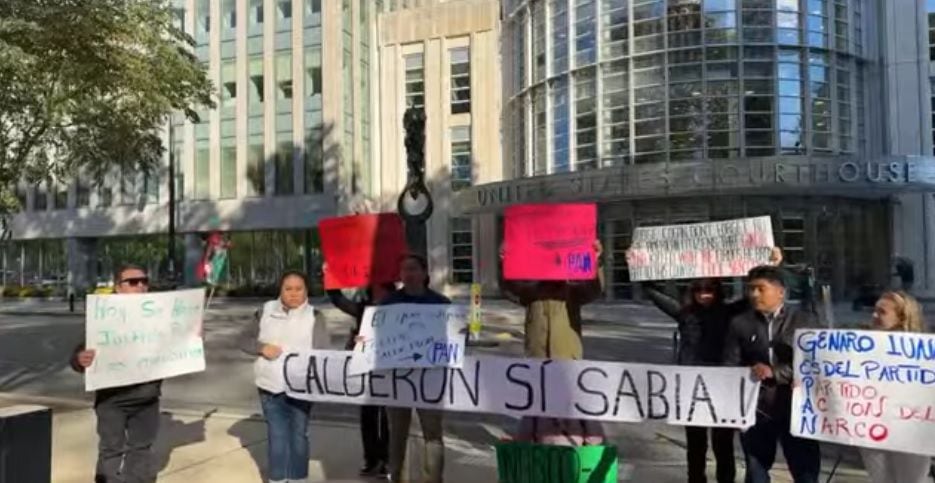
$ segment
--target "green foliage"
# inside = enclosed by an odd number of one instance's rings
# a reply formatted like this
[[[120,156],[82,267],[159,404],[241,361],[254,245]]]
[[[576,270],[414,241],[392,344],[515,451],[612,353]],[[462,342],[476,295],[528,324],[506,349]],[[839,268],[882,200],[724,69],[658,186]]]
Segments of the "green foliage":
[[[193,39],[176,27],[174,14],[167,0],[3,0],[0,4],[0,176],[0,215],[16,200],[11,195],[12,184],[24,179],[32,183],[51,177],[65,181],[78,172],[100,181],[105,175],[119,169],[148,172],[154,169],[164,153],[160,134],[172,112],[182,112],[193,119],[197,108],[213,107],[213,88],[202,66],[189,50]]]

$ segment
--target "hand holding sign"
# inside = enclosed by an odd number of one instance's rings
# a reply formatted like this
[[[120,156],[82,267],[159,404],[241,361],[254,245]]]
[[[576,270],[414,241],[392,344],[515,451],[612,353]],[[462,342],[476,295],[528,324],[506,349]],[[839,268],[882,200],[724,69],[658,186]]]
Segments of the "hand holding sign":
[[[403,227],[400,217],[394,213],[384,213],[373,215],[358,215],[325,219],[318,223],[322,249],[328,267],[324,272],[325,289],[353,288],[367,286],[373,284],[396,281],[398,277],[398,261],[407,251]],[[379,255],[375,252],[379,245]]]
[[[422,304],[397,304],[367,308],[364,313],[351,366],[350,374],[359,374],[381,369],[425,367],[461,367],[464,355],[464,337],[468,323],[468,310],[465,306]]]
[[[546,204],[512,206],[506,209],[505,240],[502,253],[504,276],[507,280],[590,280],[596,277],[599,244],[593,244],[596,237],[596,206],[592,204]]]

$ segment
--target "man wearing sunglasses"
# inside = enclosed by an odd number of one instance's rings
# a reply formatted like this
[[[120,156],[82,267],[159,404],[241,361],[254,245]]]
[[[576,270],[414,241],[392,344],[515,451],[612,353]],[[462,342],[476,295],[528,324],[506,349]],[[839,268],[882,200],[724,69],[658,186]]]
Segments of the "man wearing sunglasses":
[[[94,483],[150,483],[156,481],[156,475],[151,462],[151,450],[159,425],[159,398],[161,394],[161,381],[151,381],[143,383],[98,390],[95,394],[95,408],[99,441],[98,457]],[[124,265],[115,273],[115,293],[120,294],[136,294],[149,292],[149,279],[144,269],[135,265]],[[74,370],[83,372],[94,363],[95,350],[86,350],[83,344],[75,350],[71,363]]]

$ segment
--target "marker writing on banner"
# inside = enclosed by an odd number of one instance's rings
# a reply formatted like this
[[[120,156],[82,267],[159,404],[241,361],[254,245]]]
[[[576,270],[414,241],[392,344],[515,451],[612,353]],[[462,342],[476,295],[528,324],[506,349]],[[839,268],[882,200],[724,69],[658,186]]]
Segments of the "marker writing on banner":
[[[912,360],[921,361],[935,361],[935,338],[924,338],[907,334],[888,334],[887,337],[888,344],[887,355],[902,357]]]

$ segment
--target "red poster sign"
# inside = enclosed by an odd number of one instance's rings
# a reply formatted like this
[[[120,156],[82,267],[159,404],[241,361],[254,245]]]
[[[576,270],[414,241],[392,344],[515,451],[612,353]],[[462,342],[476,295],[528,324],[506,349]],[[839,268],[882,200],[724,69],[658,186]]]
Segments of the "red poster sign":
[[[358,215],[325,219],[319,223],[321,245],[327,267],[324,283],[326,289],[363,287],[375,283],[398,281],[400,258],[407,253],[407,248],[402,220],[396,213],[383,213],[370,215]]]
[[[596,228],[596,204],[539,204],[511,206],[505,210],[504,277],[511,280],[583,280],[592,279],[596,276],[597,264],[594,243],[597,237]]]

